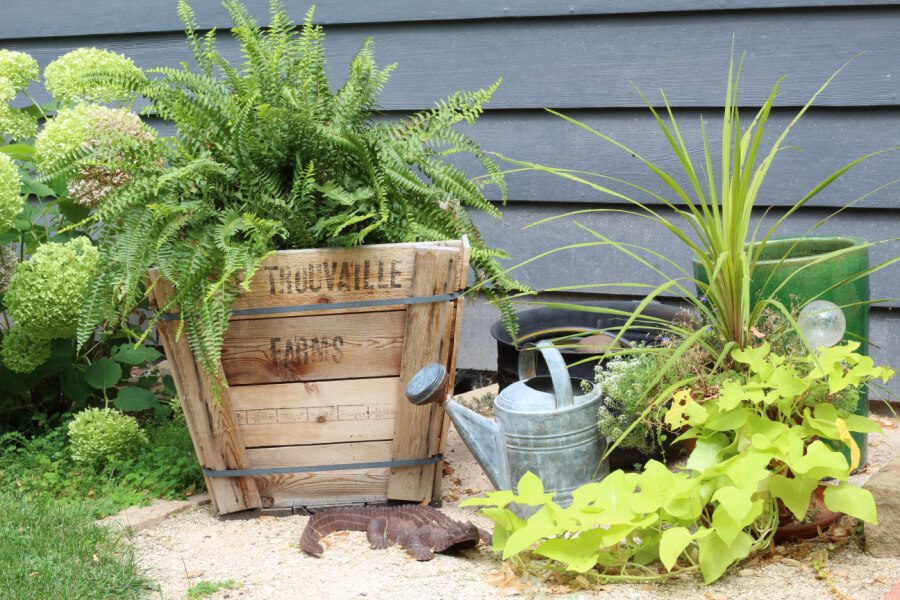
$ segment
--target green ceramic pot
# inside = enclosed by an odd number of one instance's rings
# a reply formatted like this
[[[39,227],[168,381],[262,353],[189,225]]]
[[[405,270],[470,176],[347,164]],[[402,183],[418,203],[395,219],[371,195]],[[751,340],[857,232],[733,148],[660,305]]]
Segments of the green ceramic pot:
[[[751,297],[755,299],[767,296],[791,275],[796,273],[774,297],[787,307],[798,306],[814,298],[828,300],[842,307],[846,320],[845,340],[860,341],[860,352],[868,355],[869,305],[864,303],[870,300],[869,281],[868,276],[861,277],[855,281],[830,289],[848,278],[869,268],[868,248],[862,247],[844,254],[834,255],[839,251],[863,244],[863,239],[850,237],[806,237],[772,240],[767,243],[756,265],[751,281]],[[853,434],[861,450],[861,465],[867,461],[867,436],[863,434]],[[864,388],[857,409],[857,414],[868,415],[867,392]],[[694,271],[696,279],[705,280],[705,273],[699,263],[694,260]],[[806,266],[823,257],[829,257],[814,265]]]

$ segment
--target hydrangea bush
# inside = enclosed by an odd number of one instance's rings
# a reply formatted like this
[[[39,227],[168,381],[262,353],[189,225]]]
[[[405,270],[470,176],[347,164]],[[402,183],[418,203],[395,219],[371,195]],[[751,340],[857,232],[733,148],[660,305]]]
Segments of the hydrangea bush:
[[[10,332],[4,339],[2,358],[8,367],[20,373],[25,366],[34,365],[35,357],[48,355],[50,340],[69,338],[75,335],[82,303],[97,262],[98,252],[87,237],[80,237],[63,244],[51,243],[41,245],[30,259],[18,265],[4,299],[7,310],[14,324]]]
[[[117,410],[109,408],[89,408],[77,414],[68,427],[72,456],[75,461],[94,467],[100,467],[112,460],[128,457],[147,443],[147,439],[134,417],[122,413]]]

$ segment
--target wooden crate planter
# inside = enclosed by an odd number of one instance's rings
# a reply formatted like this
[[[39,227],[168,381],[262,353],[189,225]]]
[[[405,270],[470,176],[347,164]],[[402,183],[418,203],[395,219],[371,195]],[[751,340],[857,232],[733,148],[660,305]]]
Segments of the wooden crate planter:
[[[470,245],[464,240],[444,242],[376,245],[349,249],[285,250],[267,260],[252,281],[251,290],[236,301],[222,352],[221,369],[230,386],[218,402],[213,396],[209,379],[197,364],[184,334],[177,339],[178,320],[160,322],[159,331],[182,403],[200,465],[212,471],[338,465],[427,458],[442,453],[448,421],[441,406],[414,407],[404,396],[405,384],[416,371],[429,362],[442,362],[454,374],[464,299],[436,302],[389,304],[393,300],[450,294],[466,287]],[[433,463],[408,467],[323,470],[230,477],[205,477],[215,510],[221,514],[256,508],[383,502],[387,500],[422,502],[439,496],[441,465]],[[173,288],[162,280],[154,289],[156,305],[163,306]],[[341,307],[342,303],[369,302],[369,306]],[[311,312],[297,306],[322,305]]]

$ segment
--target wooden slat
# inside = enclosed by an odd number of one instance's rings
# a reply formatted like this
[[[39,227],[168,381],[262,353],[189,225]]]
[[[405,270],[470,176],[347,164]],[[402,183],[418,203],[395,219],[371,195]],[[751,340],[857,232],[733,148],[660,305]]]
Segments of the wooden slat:
[[[351,318],[345,315],[306,316],[236,321],[231,323],[223,345],[222,365],[228,382],[232,385],[302,381],[314,381],[347,378],[398,376],[405,318],[405,310],[356,314]]]
[[[453,317],[449,334],[451,352],[448,364],[448,393],[452,393],[454,387],[458,355],[459,355],[463,310],[466,302],[464,298],[454,302]],[[444,452],[450,423],[449,415],[441,408],[432,411],[429,440],[429,455]],[[461,288],[466,286],[469,272],[469,263],[471,252],[471,247],[467,237],[463,237],[463,250],[458,272],[456,286]],[[442,465],[438,464],[434,471],[431,498],[441,498],[441,486],[443,471]]]
[[[247,447],[272,446],[303,444],[322,444],[369,440],[389,440],[393,434],[396,399],[401,387],[399,377],[387,378],[338,380],[318,382],[237,386],[230,388],[240,435]]]
[[[387,398],[393,401],[401,389],[399,377],[388,378],[354,379],[314,382],[236,386],[230,388],[233,408],[237,411],[268,409],[296,409],[329,406],[344,406],[361,405]]]
[[[297,505],[309,506],[324,505],[343,505],[355,503],[381,502],[386,499],[388,469],[371,469],[359,471],[336,471],[319,473],[258,476],[254,478],[267,507],[285,507]]]
[[[209,378],[196,364],[185,334],[177,336],[178,323],[173,321],[160,322],[158,329],[182,404],[194,447],[201,465],[207,468],[218,470],[247,468],[248,464],[243,445],[239,438],[227,389],[218,400],[213,397]],[[261,503],[254,480],[249,477],[234,478],[206,478],[207,487],[217,512],[223,514],[260,507]],[[173,293],[171,284],[159,278],[154,289],[156,306],[164,306]],[[151,270],[151,278],[156,279],[157,274]]]
[[[310,411],[308,418],[306,410],[284,409],[261,411],[247,411],[246,418],[253,421],[239,424],[238,429],[240,435],[248,447],[338,443],[352,441],[389,440],[394,433],[394,402],[390,402],[391,406],[376,404],[349,407],[348,415],[344,415],[342,410],[334,411],[325,409],[317,413]],[[306,419],[310,420],[292,422],[292,419]]]
[[[349,464],[367,462],[386,461],[391,459],[392,443],[387,441],[378,441],[342,443],[302,446],[294,446],[259,448],[251,448],[246,451],[251,468],[290,467],[297,467],[336,464]]]
[[[407,310],[400,378],[402,382],[409,381],[417,371],[430,362],[447,363],[450,353],[450,341],[448,333],[453,307],[450,302],[411,305]],[[443,410],[437,405],[413,406],[401,392],[397,400],[397,412],[394,434],[393,459],[398,460],[424,457],[428,453],[432,411]],[[413,289],[416,296],[444,294],[456,288],[461,257],[419,250],[416,255]],[[395,500],[422,501],[430,498],[432,491],[435,465],[393,469],[388,487],[388,498]]]
[[[251,283],[250,291],[241,295],[234,303],[234,310],[320,304],[327,310],[326,304],[410,297],[413,263],[417,249],[425,247],[432,252],[460,252],[460,242],[454,241],[440,244],[395,244],[373,245],[356,248],[311,249],[282,251],[271,257],[262,265]]]

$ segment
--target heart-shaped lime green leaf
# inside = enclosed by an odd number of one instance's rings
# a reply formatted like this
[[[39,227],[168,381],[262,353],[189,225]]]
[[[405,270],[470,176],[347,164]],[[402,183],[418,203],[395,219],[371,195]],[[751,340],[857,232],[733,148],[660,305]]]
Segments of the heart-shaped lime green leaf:
[[[667,570],[671,571],[678,558],[687,546],[691,543],[693,536],[687,528],[683,527],[674,527],[664,530],[660,540],[659,549],[660,559]]]
[[[832,511],[841,512],[874,525],[878,525],[876,505],[873,496],[869,491],[849,483],[842,483],[838,485],[826,487],[824,494],[825,505]]]

